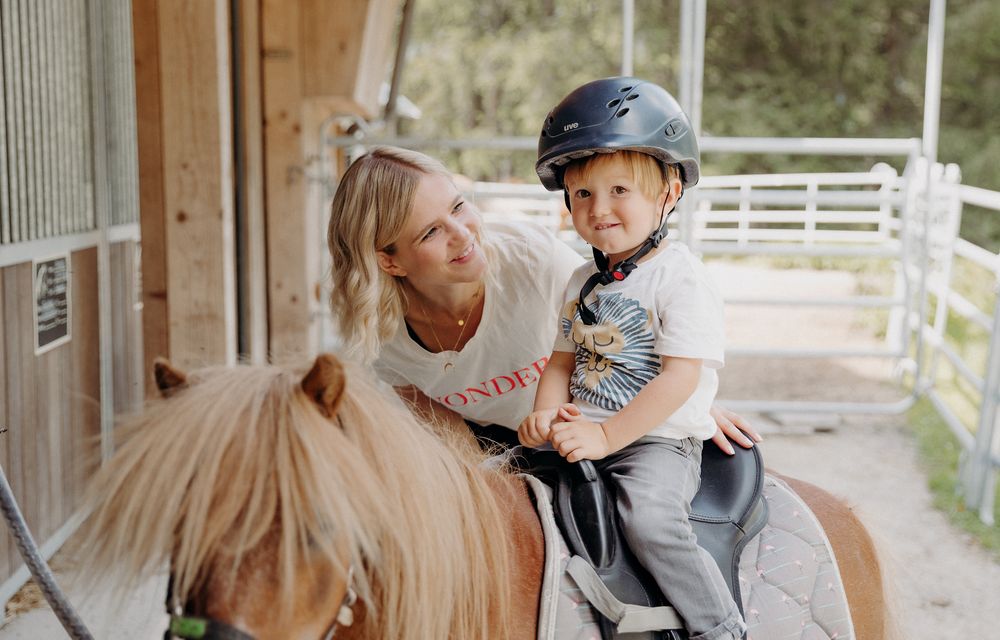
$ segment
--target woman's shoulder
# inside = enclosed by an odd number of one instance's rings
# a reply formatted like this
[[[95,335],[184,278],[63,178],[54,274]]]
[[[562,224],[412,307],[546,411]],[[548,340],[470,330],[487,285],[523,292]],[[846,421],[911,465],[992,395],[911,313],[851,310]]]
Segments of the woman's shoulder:
[[[558,241],[550,230],[538,222],[524,219],[510,220],[493,219],[485,223],[491,239],[497,246],[506,245],[516,246],[528,244],[535,245],[551,245]]]
[[[547,228],[536,222],[528,220],[492,220],[486,224],[489,241],[503,260],[520,264],[548,264],[561,255],[567,255],[572,251]]]

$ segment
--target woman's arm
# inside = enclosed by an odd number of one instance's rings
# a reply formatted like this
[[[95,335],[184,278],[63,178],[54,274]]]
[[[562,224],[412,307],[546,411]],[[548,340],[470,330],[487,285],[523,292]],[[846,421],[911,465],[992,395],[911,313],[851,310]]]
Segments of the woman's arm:
[[[762,438],[742,416],[718,405],[713,405],[709,413],[715,421],[717,426],[716,434],[710,439],[726,453],[731,455],[735,453],[729,441],[731,439],[744,448],[752,448],[755,442],[761,442]]]

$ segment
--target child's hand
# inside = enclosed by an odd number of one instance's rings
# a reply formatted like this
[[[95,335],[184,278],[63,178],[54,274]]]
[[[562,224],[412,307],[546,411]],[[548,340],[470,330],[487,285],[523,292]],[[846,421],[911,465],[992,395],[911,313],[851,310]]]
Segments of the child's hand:
[[[556,416],[559,408],[553,408],[538,410],[533,412],[523,420],[518,429],[518,439],[522,445],[533,448],[538,447],[545,443],[549,438],[550,426],[553,420]]]
[[[549,440],[562,456],[570,462],[576,462],[582,459],[599,460],[607,456],[612,452],[601,424],[586,420],[574,404],[566,403],[559,408],[558,417],[564,421],[551,425]]]

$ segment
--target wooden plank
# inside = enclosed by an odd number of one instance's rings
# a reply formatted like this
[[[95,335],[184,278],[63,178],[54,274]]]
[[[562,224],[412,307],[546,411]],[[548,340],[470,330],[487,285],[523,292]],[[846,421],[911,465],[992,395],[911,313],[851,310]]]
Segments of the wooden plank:
[[[153,359],[159,356],[169,357],[169,336],[167,288],[166,239],[162,145],[160,62],[158,18],[156,8],[157,0],[132,0],[134,40],[138,166],[140,227],[142,242],[141,270],[142,274],[143,338],[145,386],[148,393],[156,390],[151,375]]]
[[[164,183],[164,212],[166,232],[169,341],[169,357],[180,367],[195,368],[211,364],[234,363],[236,354],[234,209],[233,200],[232,128],[229,48],[229,3],[225,0],[179,0],[157,4],[160,47],[169,47],[169,56],[160,56],[162,127],[169,135],[162,136]]]
[[[70,343],[70,380],[67,386],[70,406],[63,460],[66,467],[63,477],[64,492],[71,509],[79,506],[84,483],[98,467],[101,425],[99,365],[100,360],[99,341],[99,319],[97,293],[97,249],[88,249],[72,253],[74,288],[91,294],[74,296],[72,302],[73,339]]]
[[[330,2],[326,0],[300,0],[300,24],[289,27],[298,26],[300,31],[299,52],[302,97],[340,96],[353,97],[357,78],[365,29],[365,22],[369,0],[342,0],[338,2]],[[366,117],[375,115],[369,112]]]
[[[36,357],[36,367],[35,396],[37,400],[36,421],[34,428],[36,475],[38,491],[38,520],[32,531],[38,541],[46,541],[60,526],[62,509],[61,498],[62,490],[59,472],[60,461],[58,440],[62,417],[60,395],[66,391],[59,387],[59,376],[68,346],[64,344]]]
[[[394,30],[399,0],[342,0],[336,3],[325,0],[302,0],[300,32],[302,91],[303,97],[341,97],[350,101],[352,107],[350,111],[369,119],[379,114],[378,96],[381,83],[386,80],[387,63],[394,48]]]
[[[263,0],[261,12],[263,51],[262,76],[263,81],[265,172],[265,191],[266,195],[270,350],[274,362],[294,361],[315,350],[318,340],[312,335],[309,308],[309,255],[316,252],[314,239],[318,226],[306,206],[306,169],[302,142],[304,127],[300,48],[300,1]]]
[[[0,269],[0,277],[3,281],[3,315],[5,350],[5,359],[3,365],[6,372],[6,385],[8,464],[5,471],[14,496],[19,502],[23,494],[21,467],[22,462],[21,443],[23,431],[20,426],[23,412],[22,389],[24,382],[20,369],[20,364],[25,347],[20,340],[18,305],[16,282],[16,266]],[[21,564],[13,538],[9,538],[6,548],[12,574]]]
[[[38,521],[37,496],[38,492],[35,480],[35,460],[34,423],[36,419],[36,400],[34,396],[35,360],[33,349],[33,323],[31,319],[31,263],[23,263],[3,269],[4,285],[4,313],[6,354],[8,358],[8,400],[10,447],[10,468],[6,471],[14,495],[23,513],[27,525],[33,530]],[[14,568],[22,564],[18,558]],[[17,554],[16,548],[11,548],[12,553]]]
[[[387,74],[390,58],[396,54],[396,17],[402,5],[401,0],[369,0],[364,25],[364,36],[353,97],[355,102],[367,110],[373,111],[378,115],[380,110],[379,95],[382,83],[388,81],[391,76]]]
[[[6,303],[4,292],[4,276],[0,269],[0,319],[5,319],[0,324],[0,460],[5,474],[9,473],[11,463],[9,418],[7,406],[7,396],[8,392],[7,373],[8,362],[6,347],[6,332],[7,326],[5,313]],[[0,583],[13,574],[11,552],[13,541],[8,527],[0,527]]]

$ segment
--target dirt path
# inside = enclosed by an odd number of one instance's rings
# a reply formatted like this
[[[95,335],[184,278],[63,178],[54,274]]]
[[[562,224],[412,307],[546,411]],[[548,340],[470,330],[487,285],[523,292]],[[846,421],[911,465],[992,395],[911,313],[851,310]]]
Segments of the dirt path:
[[[1000,564],[932,507],[932,501],[904,415],[857,415],[832,420],[828,417],[785,416],[781,421],[758,415],[749,417],[766,432],[762,450],[768,468],[818,484],[852,505],[874,536],[891,582],[902,639],[1000,639],[1000,624],[993,615],[1000,600]],[[903,395],[889,380],[887,365],[872,360],[800,361],[758,358],[733,358],[723,371],[720,398],[892,402]],[[796,310],[739,306],[726,309],[729,344],[863,347],[879,344],[856,312],[816,308]],[[854,280],[849,274],[829,272],[770,271],[753,267],[712,264],[711,269],[726,296],[747,296],[767,293],[808,297],[854,295]],[[813,432],[818,424],[824,432]]]

